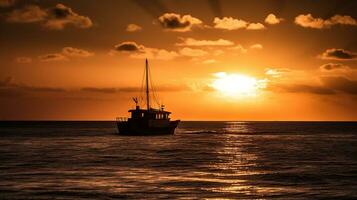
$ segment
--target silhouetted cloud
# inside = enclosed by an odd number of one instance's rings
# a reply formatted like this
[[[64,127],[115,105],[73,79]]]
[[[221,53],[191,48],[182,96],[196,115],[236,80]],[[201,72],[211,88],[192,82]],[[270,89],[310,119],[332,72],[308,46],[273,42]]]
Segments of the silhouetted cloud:
[[[351,69],[347,66],[339,63],[329,63],[325,64],[321,66],[320,65],[320,70],[323,71],[327,71],[342,70],[347,70]]]
[[[65,47],[62,49],[62,53],[67,56],[72,57],[89,57],[94,55],[95,54],[86,50],[70,47]]]
[[[128,24],[126,28],[126,31],[129,32],[137,32],[142,30],[142,27],[138,25],[134,24]]]
[[[356,95],[357,93],[357,80],[351,80],[345,77],[339,76],[331,76],[329,77],[322,77],[321,79],[326,86],[326,87],[342,92],[349,94]]]
[[[319,56],[321,59],[332,60],[352,60],[357,59],[357,53],[351,52],[347,50],[342,49],[330,48],[332,49],[328,49]]]
[[[42,55],[38,57],[40,61],[46,62],[55,61],[61,61],[68,60],[66,59],[68,58],[63,55],[59,53],[54,53],[50,54]]]
[[[330,95],[335,94],[335,91],[332,89],[327,88],[323,86],[318,86],[302,84],[269,84],[267,88],[269,90],[275,92],[279,92],[298,93],[308,93],[322,95]]]
[[[142,91],[142,88],[138,87],[105,87],[101,88],[95,87],[83,87],[85,88],[81,88],[80,91],[98,93],[104,93],[108,94],[121,93],[127,93],[138,92]],[[156,91],[166,92],[170,92],[181,91],[189,90],[190,88],[185,85],[163,85],[161,86],[156,88]]]
[[[199,57],[204,56],[208,54],[209,53],[205,51],[200,49],[194,49],[187,47],[182,48],[179,52],[180,54],[184,56],[195,57]]]
[[[265,18],[265,22],[268,24],[272,25],[279,24],[282,20],[283,22],[283,18],[279,18],[275,16],[277,15],[271,14],[270,14]]]
[[[182,41],[180,43],[176,43],[177,46],[230,46],[235,44],[231,41],[223,39],[213,40],[198,40],[191,38],[178,38]]]
[[[55,30],[60,30],[64,29],[67,25],[71,25],[78,28],[90,28],[93,24],[90,18],[85,16],[80,15],[76,13],[70,8],[62,4],[57,4],[56,6],[48,9],[43,9],[36,5],[29,5],[22,8],[14,10],[7,15],[6,20],[13,23],[37,23],[35,22],[41,23],[44,28]]]
[[[320,29],[329,28],[333,26],[334,25],[346,25],[357,26],[357,22],[353,17],[346,15],[335,15],[328,19],[316,18],[315,18],[310,14],[300,14],[302,15],[298,15],[295,19],[296,24],[306,28],[311,28]]]
[[[145,47],[143,45],[139,45],[135,42],[129,41],[125,41],[127,42],[123,42],[117,45],[115,45],[115,50],[122,52],[135,52],[144,51]]]
[[[174,51],[170,51],[163,49],[152,48],[146,47],[143,45],[138,45],[137,43],[130,41],[126,41],[128,42],[123,42],[117,45],[115,45],[115,51],[118,52],[130,53],[130,57],[142,59],[143,58],[155,59],[164,60],[170,60],[175,58],[179,56],[179,54],[178,53]],[[113,51],[111,51],[110,54],[113,54]]]
[[[9,7],[14,5],[15,4],[15,0],[0,0],[0,7]]]
[[[167,30],[182,32],[190,31],[191,30],[193,26],[202,24],[202,22],[200,19],[193,17],[190,15],[185,15],[181,16],[180,14],[172,13],[166,13],[164,14],[158,18],[158,20],[162,27],[166,29]]]
[[[32,62],[32,58],[28,57],[18,57],[14,60],[18,63],[25,64],[31,63]]]
[[[7,97],[24,96],[30,92],[65,92],[66,90],[62,88],[51,87],[47,87],[29,86],[30,85],[16,83],[14,82],[12,77],[8,77],[0,81],[0,91],[1,97]]]

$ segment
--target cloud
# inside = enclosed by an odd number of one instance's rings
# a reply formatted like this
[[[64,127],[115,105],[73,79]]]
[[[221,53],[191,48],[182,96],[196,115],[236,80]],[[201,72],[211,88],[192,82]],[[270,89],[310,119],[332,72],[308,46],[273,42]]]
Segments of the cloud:
[[[259,44],[254,44],[252,45],[248,48],[253,49],[259,50],[263,49],[263,45]]]
[[[231,30],[243,29],[252,30],[260,30],[265,29],[265,26],[263,24],[259,23],[250,23],[246,21],[241,19],[237,19],[230,17],[225,17],[221,18],[215,17],[213,23],[215,24],[214,27],[214,28],[218,29]]]
[[[130,57],[135,58],[141,59],[144,58],[154,59],[165,60],[170,60],[175,58],[179,56],[179,54],[178,53],[174,51],[170,51],[163,49],[152,48],[146,47],[143,45],[139,45],[136,43],[131,41],[127,41],[121,43],[117,45],[115,45],[115,51],[118,52],[130,53]]]
[[[81,49],[70,47],[65,47],[62,49],[62,53],[67,56],[72,57],[89,57],[94,55],[94,53]]]
[[[28,57],[18,57],[14,60],[18,63],[25,64],[31,63],[32,62],[32,58]]]
[[[93,24],[90,18],[85,16],[82,16],[76,13],[70,8],[62,4],[58,4],[53,8],[51,8],[47,10],[48,16],[48,18],[44,25],[46,27],[50,29],[56,30],[60,30],[64,29],[66,25],[71,25],[78,28],[88,28],[92,27]]]
[[[261,30],[265,29],[265,26],[263,24],[259,23],[250,23],[247,27],[246,29],[249,30]]]
[[[122,52],[135,52],[144,51],[145,47],[142,45],[138,45],[137,43],[130,41],[125,41],[127,42],[123,42],[117,45],[115,45],[115,50]]]
[[[6,18],[7,21],[13,23],[41,23],[43,27],[52,30],[63,30],[66,26],[71,25],[77,28],[89,28],[93,26],[93,24],[90,18],[85,16],[80,15],[76,13],[70,8],[62,4],[57,4],[56,6],[48,9],[43,9],[36,5],[28,5],[23,8],[15,10],[8,14]]]
[[[37,22],[44,21],[47,16],[47,12],[39,7],[39,6],[34,5],[30,5],[21,9],[15,10],[14,10],[7,15],[6,17],[6,21],[13,23],[32,23]]]
[[[339,63],[328,63],[326,64],[325,64],[321,66],[320,65],[320,70],[322,71],[329,72],[327,71],[343,70],[343,71],[351,69],[347,66]]]
[[[181,16],[180,14],[172,13],[166,13],[161,16],[158,19],[159,22],[164,29],[173,31],[182,32],[186,32],[191,30],[193,26],[196,26],[202,24],[202,22],[200,19],[193,17],[190,15],[185,15]]]
[[[68,60],[67,57],[66,57],[63,55],[59,53],[54,53],[50,54],[42,55],[38,57],[40,61],[44,62],[57,61],[63,61]]]
[[[248,24],[249,23],[245,21],[240,19],[235,19],[231,17],[224,17],[221,19],[217,17],[215,17],[213,23],[215,24],[214,27],[214,28],[228,30],[234,30],[246,28]]]
[[[204,56],[208,54],[209,53],[205,51],[200,49],[194,49],[187,47],[182,48],[179,52],[180,54],[184,56],[195,57],[199,57]]]
[[[218,62],[214,59],[207,59],[209,60],[205,60],[201,63],[204,64],[212,64]]]
[[[357,95],[357,80],[351,80],[345,77],[339,76],[332,76],[328,77],[322,77],[321,79],[325,85],[327,87],[333,89],[337,91],[343,92],[348,94]]]
[[[315,18],[310,14],[300,14],[302,15],[298,15],[295,19],[295,24],[299,25],[303,27],[307,28],[324,29],[332,27],[334,25],[348,25],[355,26],[357,25],[357,21],[353,18],[351,16],[345,15],[335,15],[330,18],[325,20],[321,18]]]
[[[14,5],[15,4],[15,0],[0,0],[0,7],[9,7]]]
[[[275,17],[277,16],[273,14],[269,14],[265,19],[265,23],[272,25],[278,24],[282,22],[284,19],[282,18]]]
[[[335,94],[335,91],[331,89],[327,88],[323,86],[316,85],[296,84],[270,84],[267,89],[275,92],[279,92],[298,93],[309,93],[321,95],[330,95]]]
[[[176,43],[177,46],[230,46],[235,44],[231,41],[223,39],[213,40],[198,40],[191,38],[179,38],[182,40],[181,43]]]
[[[243,46],[239,44],[235,46],[230,48],[230,49],[235,50],[237,50],[241,52],[242,53],[247,53],[248,50],[243,47]]]
[[[14,97],[23,96],[29,93],[30,92],[65,92],[66,90],[62,88],[50,87],[45,87],[31,86],[24,84],[19,84],[14,82],[12,77],[8,77],[2,80],[0,78],[0,91],[1,97]]]
[[[332,49],[328,49],[319,56],[320,59],[331,60],[352,60],[357,59],[357,53],[351,52],[347,50],[342,49],[330,48]]]
[[[134,24],[128,24],[126,28],[126,31],[129,32],[137,32],[142,30],[142,27],[138,25]]]
[[[265,70],[265,74],[270,76],[274,78],[278,78],[282,76],[283,74],[291,72],[291,70],[287,68],[268,68]]]
[[[104,93],[108,94],[119,93],[124,93],[139,92],[143,90],[139,87],[105,87],[101,88],[95,87],[83,87],[85,88],[81,88],[80,91],[98,93]],[[156,91],[167,92],[183,91],[191,89],[188,86],[184,85],[163,85],[161,86],[156,88]]]

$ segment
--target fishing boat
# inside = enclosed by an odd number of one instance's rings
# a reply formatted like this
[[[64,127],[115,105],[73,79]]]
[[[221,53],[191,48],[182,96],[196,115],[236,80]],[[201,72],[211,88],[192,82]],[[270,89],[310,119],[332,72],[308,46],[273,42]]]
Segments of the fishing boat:
[[[164,105],[159,105],[159,108],[155,108],[151,107],[150,100],[150,95],[152,88],[150,88],[149,83],[151,81],[148,61],[146,58],[145,65],[145,73],[144,71],[145,78],[145,99],[146,109],[141,108],[139,104],[141,99],[136,97],[132,98],[135,104],[135,109],[128,110],[131,116],[129,118],[123,117],[118,117],[116,121],[118,129],[120,135],[140,135],[144,136],[161,135],[167,135],[174,134],[175,130],[179,124],[180,120],[176,120],[172,121],[169,116],[171,112],[164,110]]]

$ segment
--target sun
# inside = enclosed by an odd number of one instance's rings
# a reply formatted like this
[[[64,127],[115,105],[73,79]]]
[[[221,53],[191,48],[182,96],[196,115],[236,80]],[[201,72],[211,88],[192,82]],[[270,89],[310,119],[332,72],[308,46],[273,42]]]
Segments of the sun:
[[[259,83],[256,78],[251,77],[246,75],[238,74],[228,74],[224,72],[218,72],[213,75],[217,78],[212,82],[211,86],[217,91],[221,93],[226,96],[238,97],[247,96],[255,96],[259,87]]]

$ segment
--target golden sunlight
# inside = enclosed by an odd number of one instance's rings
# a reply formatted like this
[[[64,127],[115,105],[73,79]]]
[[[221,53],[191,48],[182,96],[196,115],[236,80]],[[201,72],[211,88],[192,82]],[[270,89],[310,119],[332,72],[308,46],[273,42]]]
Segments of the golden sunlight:
[[[259,83],[256,78],[245,75],[239,74],[228,74],[225,72],[218,72],[213,75],[217,78],[212,82],[211,86],[217,91],[227,96],[235,97],[248,96],[255,96],[259,87]]]

